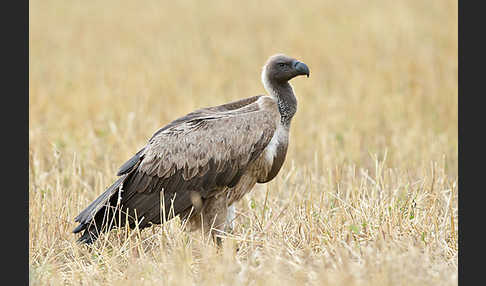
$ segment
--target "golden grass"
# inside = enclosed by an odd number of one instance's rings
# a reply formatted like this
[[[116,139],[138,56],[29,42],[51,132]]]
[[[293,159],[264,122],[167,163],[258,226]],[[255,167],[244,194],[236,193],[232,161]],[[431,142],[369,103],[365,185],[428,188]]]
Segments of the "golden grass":
[[[396,1],[189,1],[29,1],[29,144],[29,264],[31,285],[290,285],[306,283],[312,285],[457,285],[457,193],[458,169],[457,96],[457,1]],[[298,111],[293,121],[287,160],[277,178],[265,185],[259,185],[237,205],[238,216],[234,233],[228,236],[219,252],[211,242],[197,234],[183,232],[177,218],[164,226],[140,231],[114,230],[91,247],[77,245],[71,231],[76,225],[72,219],[111,183],[119,166],[143,145],[158,128],[172,120],[193,110],[263,93],[260,77],[261,67],[269,55],[282,52],[304,61],[311,69],[311,78],[296,78],[292,82],[299,101]]]

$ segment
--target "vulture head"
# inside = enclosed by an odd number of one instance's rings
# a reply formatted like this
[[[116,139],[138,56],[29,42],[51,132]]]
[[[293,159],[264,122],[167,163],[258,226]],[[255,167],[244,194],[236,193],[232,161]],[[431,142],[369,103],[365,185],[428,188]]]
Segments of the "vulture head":
[[[270,57],[265,65],[264,65],[262,73],[262,79],[264,83],[275,83],[279,84],[284,83],[297,76],[301,75],[305,75],[309,78],[310,73],[309,69],[306,64],[295,59],[287,56],[283,54],[277,54]]]

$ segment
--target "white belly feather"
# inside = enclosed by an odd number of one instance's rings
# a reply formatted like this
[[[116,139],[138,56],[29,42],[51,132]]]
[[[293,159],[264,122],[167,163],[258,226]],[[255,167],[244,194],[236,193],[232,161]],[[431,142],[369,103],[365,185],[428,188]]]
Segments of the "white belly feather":
[[[267,146],[264,151],[264,156],[266,161],[272,166],[274,159],[277,154],[277,150],[279,145],[283,143],[287,144],[289,132],[288,127],[283,126],[280,121],[280,117],[278,119],[277,127],[273,136],[271,140]],[[278,108],[277,103],[276,96],[262,96],[257,100],[257,104],[258,104],[260,108],[264,109],[264,104],[269,101],[273,102],[276,106],[273,108]]]

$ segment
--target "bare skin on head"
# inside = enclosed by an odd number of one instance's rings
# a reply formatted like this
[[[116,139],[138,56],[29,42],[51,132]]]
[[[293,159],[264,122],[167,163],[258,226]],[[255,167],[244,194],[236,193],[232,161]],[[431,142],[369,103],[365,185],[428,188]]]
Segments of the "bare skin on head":
[[[265,183],[271,180],[277,175],[285,160],[288,144],[290,123],[297,109],[297,103],[292,86],[287,82],[298,75],[310,75],[309,68],[303,63],[282,54],[271,56],[263,68],[261,78],[268,95],[260,95],[221,105],[197,110],[173,121],[155,132],[144,148],[139,151],[121,167],[117,175],[121,177],[74,219],[80,223],[72,232],[76,233],[84,231],[78,241],[88,243],[95,241],[101,233],[109,230],[114,227],[123,227],[127,221],[130,228],[135,227],[136,220],[140,229],[160,223],[179,215],[187,224],[189,230],[203,230],[215,238],[224,231],[231,231],[234,218],[234,210],[233,203],[239,200],[252,189],[256,183]]]

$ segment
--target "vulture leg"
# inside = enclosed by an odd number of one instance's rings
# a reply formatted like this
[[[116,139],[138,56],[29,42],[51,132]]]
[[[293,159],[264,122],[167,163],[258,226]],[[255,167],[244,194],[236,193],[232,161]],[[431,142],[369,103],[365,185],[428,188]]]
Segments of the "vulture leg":
[[[201,230],[204,234],[205,237],[211,235],[213,240],[219,245],[221,245],[221,237],[227,228],[228,223],[227,218],[228,214],[227,201],[226,196],[221,195],[206,199],[200,212],[195,214],[191,216],[188,222],[188,230],[192,231]]]
[[[234,228],[234,221],[236,217],[234,204],[230,206],[229,206],[227,210],[226,223],[225,232],[230,233],[232,233]]]

